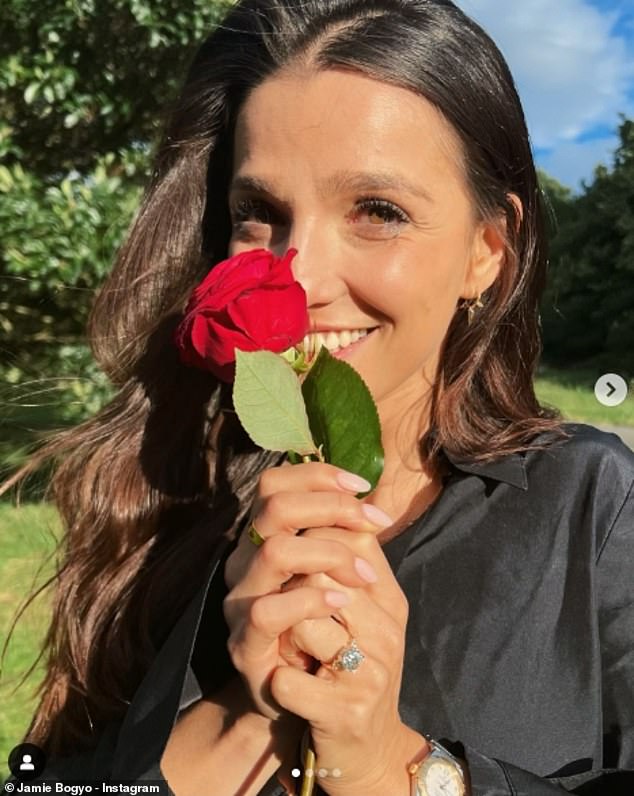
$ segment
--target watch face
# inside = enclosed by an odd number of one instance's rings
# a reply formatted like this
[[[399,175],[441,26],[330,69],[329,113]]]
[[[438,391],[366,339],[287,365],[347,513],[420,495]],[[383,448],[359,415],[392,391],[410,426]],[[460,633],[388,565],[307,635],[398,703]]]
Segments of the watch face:
[[[425,793],[429,796],[463,796],[464,792],[464,785],[459,773],[451,762],[444,760],[436,760],[430,763],[423,775],[423,781],[425,789]]]

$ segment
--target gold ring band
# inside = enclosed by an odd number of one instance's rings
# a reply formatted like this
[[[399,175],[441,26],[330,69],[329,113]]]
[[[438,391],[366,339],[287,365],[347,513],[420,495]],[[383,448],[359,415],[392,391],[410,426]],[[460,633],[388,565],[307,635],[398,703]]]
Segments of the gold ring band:
[[[255,545],[259,547],[263,544],[265,540],[259,533],[253,523],[250,524],[247,530],[247,535],[251,542]]]

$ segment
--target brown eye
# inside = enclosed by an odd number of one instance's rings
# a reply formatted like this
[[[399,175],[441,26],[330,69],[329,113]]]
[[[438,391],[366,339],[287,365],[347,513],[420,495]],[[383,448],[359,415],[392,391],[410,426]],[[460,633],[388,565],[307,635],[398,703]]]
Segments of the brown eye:
[[[394,223],[406,223],[408,219],[404,212],[387,200],[373,199],[366,199],[358,203],[357,207],[357,211],[364,211],[369,223],[374,226],[385,226]]]

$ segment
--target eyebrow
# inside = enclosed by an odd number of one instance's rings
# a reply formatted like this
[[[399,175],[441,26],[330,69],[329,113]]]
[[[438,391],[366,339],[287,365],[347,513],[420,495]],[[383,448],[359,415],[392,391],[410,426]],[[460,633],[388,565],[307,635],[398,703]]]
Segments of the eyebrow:
[[[429,202],[433,202],[432,197],[424,188],[413,183],[404,176],[385,172],[372,172],[340,170],[320,182],[318,186],[320,197],[324,198],[337,192],[350,191],[360,192],[382,190],[389,190],[404,191]],[[242,190],[274,196],[275,192],[274,187],[264,179],[249,175],[237,175],[231,182],[230,191]]]

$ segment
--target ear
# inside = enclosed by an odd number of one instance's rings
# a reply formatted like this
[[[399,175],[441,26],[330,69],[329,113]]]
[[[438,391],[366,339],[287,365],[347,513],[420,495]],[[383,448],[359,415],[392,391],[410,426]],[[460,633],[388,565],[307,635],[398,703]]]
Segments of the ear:
[[[493,221],[479,222],[474,235],[470,260],[466,269],[462,293],[462,297],[466,299],[476,298],[490,287],[498,277],[506,254],[505,236],[500,224]]]
[[[480,222],[476,228],[473,239],[471,257],[465,273],[462,296],[467,299],[476,298],[493,284],[497,278],[504,263],[507,249],[506,218],[502,214],[496,218]],[[522,203],[515,194],[508,194],[507,198],[514,207],[517,227],[521,224],[523,213]]]

